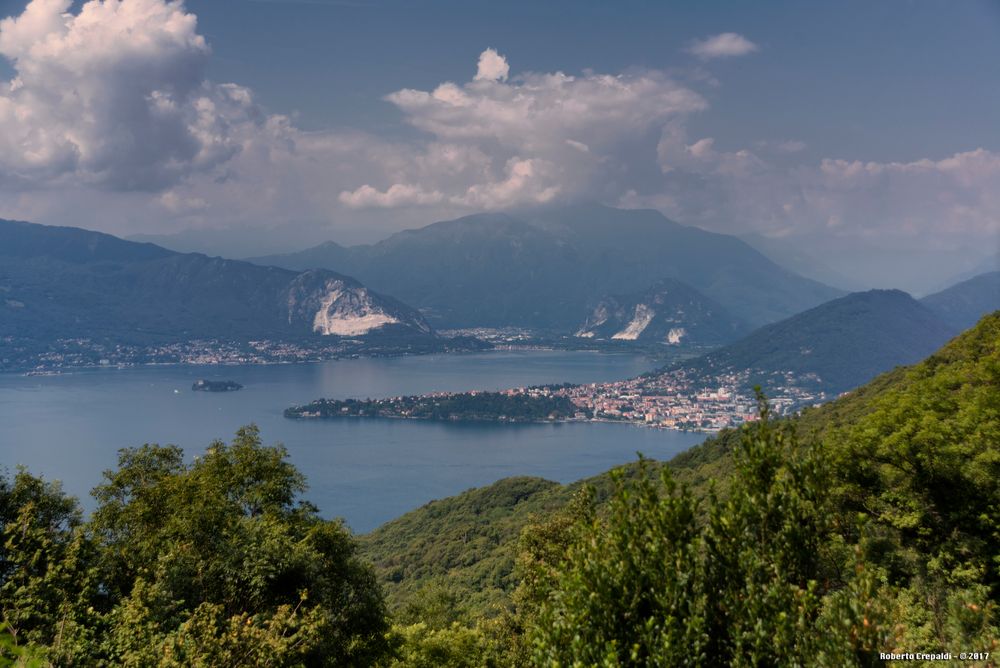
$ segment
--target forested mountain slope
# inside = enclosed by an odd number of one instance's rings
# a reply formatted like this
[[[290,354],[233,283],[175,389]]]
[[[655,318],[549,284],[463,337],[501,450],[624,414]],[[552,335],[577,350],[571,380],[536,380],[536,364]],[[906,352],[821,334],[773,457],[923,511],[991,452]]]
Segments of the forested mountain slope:
[[[960,535],[982,555],[989,545],[998,546],[993,519],[976,518],[974,510],[1000,501],[1000,311],[984,318],[978,325],[920,363],[896,369],[830,403],[809,410],[789,421],[802,443],[817,443],[835,470],[835,488],[845,506],[870,513],[928,556],[947,549],[948,537]],[[535,479],[509,479],[426,505],[362,537],[362,548],[388,587],[390,604],[399,609],[416,605],[427,592],[445,592],[456,609],[481,615],[496,614],[508,601],[516,583],[517,535],[525,526],[551,518],[553,510],[565,506],[584,483],[596,487],[598,500],[608,497],[612,486],[608,473],[568,486]],[[704,498],[712,484],[724,492],[735,467],[731,455],[742,433],[728,430],[668,462],[676,480],[689,486],[698,498]],[[998,563],[981,562],[989,588],[996,588]]]

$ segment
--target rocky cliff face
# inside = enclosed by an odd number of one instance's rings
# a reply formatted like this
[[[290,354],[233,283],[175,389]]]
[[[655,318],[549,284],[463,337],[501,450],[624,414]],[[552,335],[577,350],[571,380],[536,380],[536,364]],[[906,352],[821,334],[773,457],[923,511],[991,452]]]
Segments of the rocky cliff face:
[[[576,333],[577,337],[626,341],[655,342],[671,345],[720,343],[733,340],[744,328],[720,306],[689,286],[675,280],[662,280],[643,292],[624,295],[613,295],[604,298],[593,308],[582,325]]]
[[[288,289],[287,302],[287,316],[289,325],[309,327],[312,332],[327,336],[363,336],[373,331],[393,326],[411,329],[428,335],[432,330],[418,312],[392,299],[373,292],[354,280],[323,271],[308,271],[296,277]]]

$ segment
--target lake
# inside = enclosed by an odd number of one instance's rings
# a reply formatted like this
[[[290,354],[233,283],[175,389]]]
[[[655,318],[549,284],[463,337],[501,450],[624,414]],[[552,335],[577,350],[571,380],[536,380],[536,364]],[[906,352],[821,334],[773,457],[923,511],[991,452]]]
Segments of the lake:
[[[267,444],[281,442],[288,448],[292,462],[307,475],[310,488],[306,495],[326,517],[343,517],[353,530],[363,533],[424,503],[514,475],[532,475],[569,483],[634,459],[637,452],[663,460],[705,439],[703,435],[612,424],[488,424],[352,419],[325,421],[298,421],[282,418],[284,408],[318,398],[379,397],[430,392],[490,389],[561,382],[594,382],[635,376],[654,366],[643,356],[557,351],[528,351],[345,360],[312,364],[261,366],[181,366],[88,370],[56,376],[32,377],[0,374],[0,464],[12,470],[18,463],[49,479],[57,479],[90,510],[89,490],[100,481],[102,471],[116,466],[117,449],[146,443],[177,444],[192,458],[216,438],[228,439],[242,424],[257,423]],[[239,381],[246,389],[228,393],[193,392],[190,385],[199,378]]]

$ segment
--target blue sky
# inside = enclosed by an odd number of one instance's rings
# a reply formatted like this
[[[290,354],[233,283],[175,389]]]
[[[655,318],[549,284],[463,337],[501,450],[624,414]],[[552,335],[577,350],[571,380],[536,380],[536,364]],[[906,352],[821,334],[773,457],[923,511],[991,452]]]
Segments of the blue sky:
[[[984,264],[1000,245],[1000,3],[885,0],[878,2],[560,2],[248,0],[1,1],[0,74],[0,216],[85,226],[124,235],[181,233],[218,241],[209,250],[226,250],[226,238],[246,242],[231,253],[289,249],[331,238],[346,243],[373,241],[395,230],[479,211],[594,199],[613,206],[656,208],[678,221],[726,233],[770,236],[778,248],[815,257],[864,286],[899,285],[919,292]]]
[[[506,54],[515,70],[579,72],[587,68],[616,73],[635,67],[686,70],[700,63],[683,50],[694,39],[723,32],[739,32],[761,46],[754,56],[711,65],[710,72],[721,84],[710,96],[714,104],[695,125],[734,146],[762,138],[797,137],[809,144],[809,154],[865,160],[911,160],[981,147],[1000,147],[1000,2],[895,1],[817,2],[491,2],[477,1],[343,2],[316,0],[188,0],[187,6],[199,16],[201,29],[213,46],[212,78],[249,84],[268,108],[299,111],[303,127],[320,128],[345,124],[380,132],[399,132],[399,114],[380,97],[404,87],[430,89],[442,81],[467,80],[479,53],[489,45]]]

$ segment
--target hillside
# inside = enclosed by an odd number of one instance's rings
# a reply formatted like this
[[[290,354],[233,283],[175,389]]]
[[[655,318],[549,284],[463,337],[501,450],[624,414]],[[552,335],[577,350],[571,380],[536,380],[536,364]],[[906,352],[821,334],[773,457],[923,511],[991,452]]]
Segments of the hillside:
[[[802,442],[824,442],[840,473],[839,482],[848,498],[886,506],[908,502],[893,490],[902,490],[927,504],[954,489],[952,477],[971,476],[984,482],[974,493],[997,498],[996,462],[1000,456],[1000,419],[994,407],[1000,404],[1000,312],[996,312],[919,364],[897,368],[832,402],[809,410],[792,420]],[[507,603],[516,580],[514,569],[519,532],[529,524],[549,519],[585,483],[596,487],[598,501],[606,497],[612,485],[607,473],[567,486],[537,479],[508,479],[425,505],[361,537],[363,552],[373,563],[387,589],[390,605],[398,609],[414,604],[428,587],[446,587],[458,606],[477,615],[496,614]],[[733,469],[731,452],[741,433],[727,430],[667,462],[676,480],[688,486],[702,499],[712,483],[724,491]],[[965,530],[975,532],[978,520],[970,520]],[[861,480],[859,485],[847,485],[848,480]]]
[[[921,303],[935,313],[944,321],[956,329],[963,330],[973,326],[984,314],[1000,309],[1000,270],[979,275],[921,299]]]
[[[784,270],[737,238],[680,225],[651,210],[621,210],[595,205],[581,205],[515,214],[480,214],[402,232],[373,245],[345,247],[330,243],[294,254],[256,258],[254,262],[300,270],[321,267],[355,276],[371,287],[394,295],[424,311],[434,325],[453,327],[512,326],[545,329],[571,334],[577,331],[589,308],[608,295],[627,294],[645,290],[661,279],[671,278],[685,282],[749,325],[757,326],[783,318],[842,294],[837,290]]]
[[[538,478],[519,477],[504,479],[486,487],[473,489],[456,496],[431,502],[384,525],[361,539],[363,553],[373,562],[386,589],[389,605],[398,609],[419,595],[424,588],[439,586],[461,594],[464,607],[484,610],[502,602],[513,586],[514,548],[521,530],[532,519],[562,507],[568,498],[565,488],[557,483]]]
[[[746,326],[731,316],[719,305],[685,284],[673,279],[663,279],[645,290],[625,295],[611,295],[601,300],[590,312],[574,336],[599,340],[618,340],[668,344],[716,344],[729,342],[746,332]]]
[[[942,345],[957,332],[924,306],[905,293],[897,290],[873,290],[836,299],[777,323],[760,328],[741,340],[682,365],[685,371],[697,378],[739,373],[749,369],[746,386],[758,384],[773,390],[785,383],[788,377],[832,395],[854,388],[897,365],[911,364],[925,357]]]
[[[153,245],[125,241],[109,235],[74,228],[46,226],[0,220],[0,338],[37,343],[69,338],[102,340],[112,344],[146,344],[206,338],[261,339],[317,339],[325,336],[350,337],[369,335],[428,338],[433,333],[419,313],[396,300],[369,290],[356,280],[327,270],[300,272],[201,255],[176,253]]]

